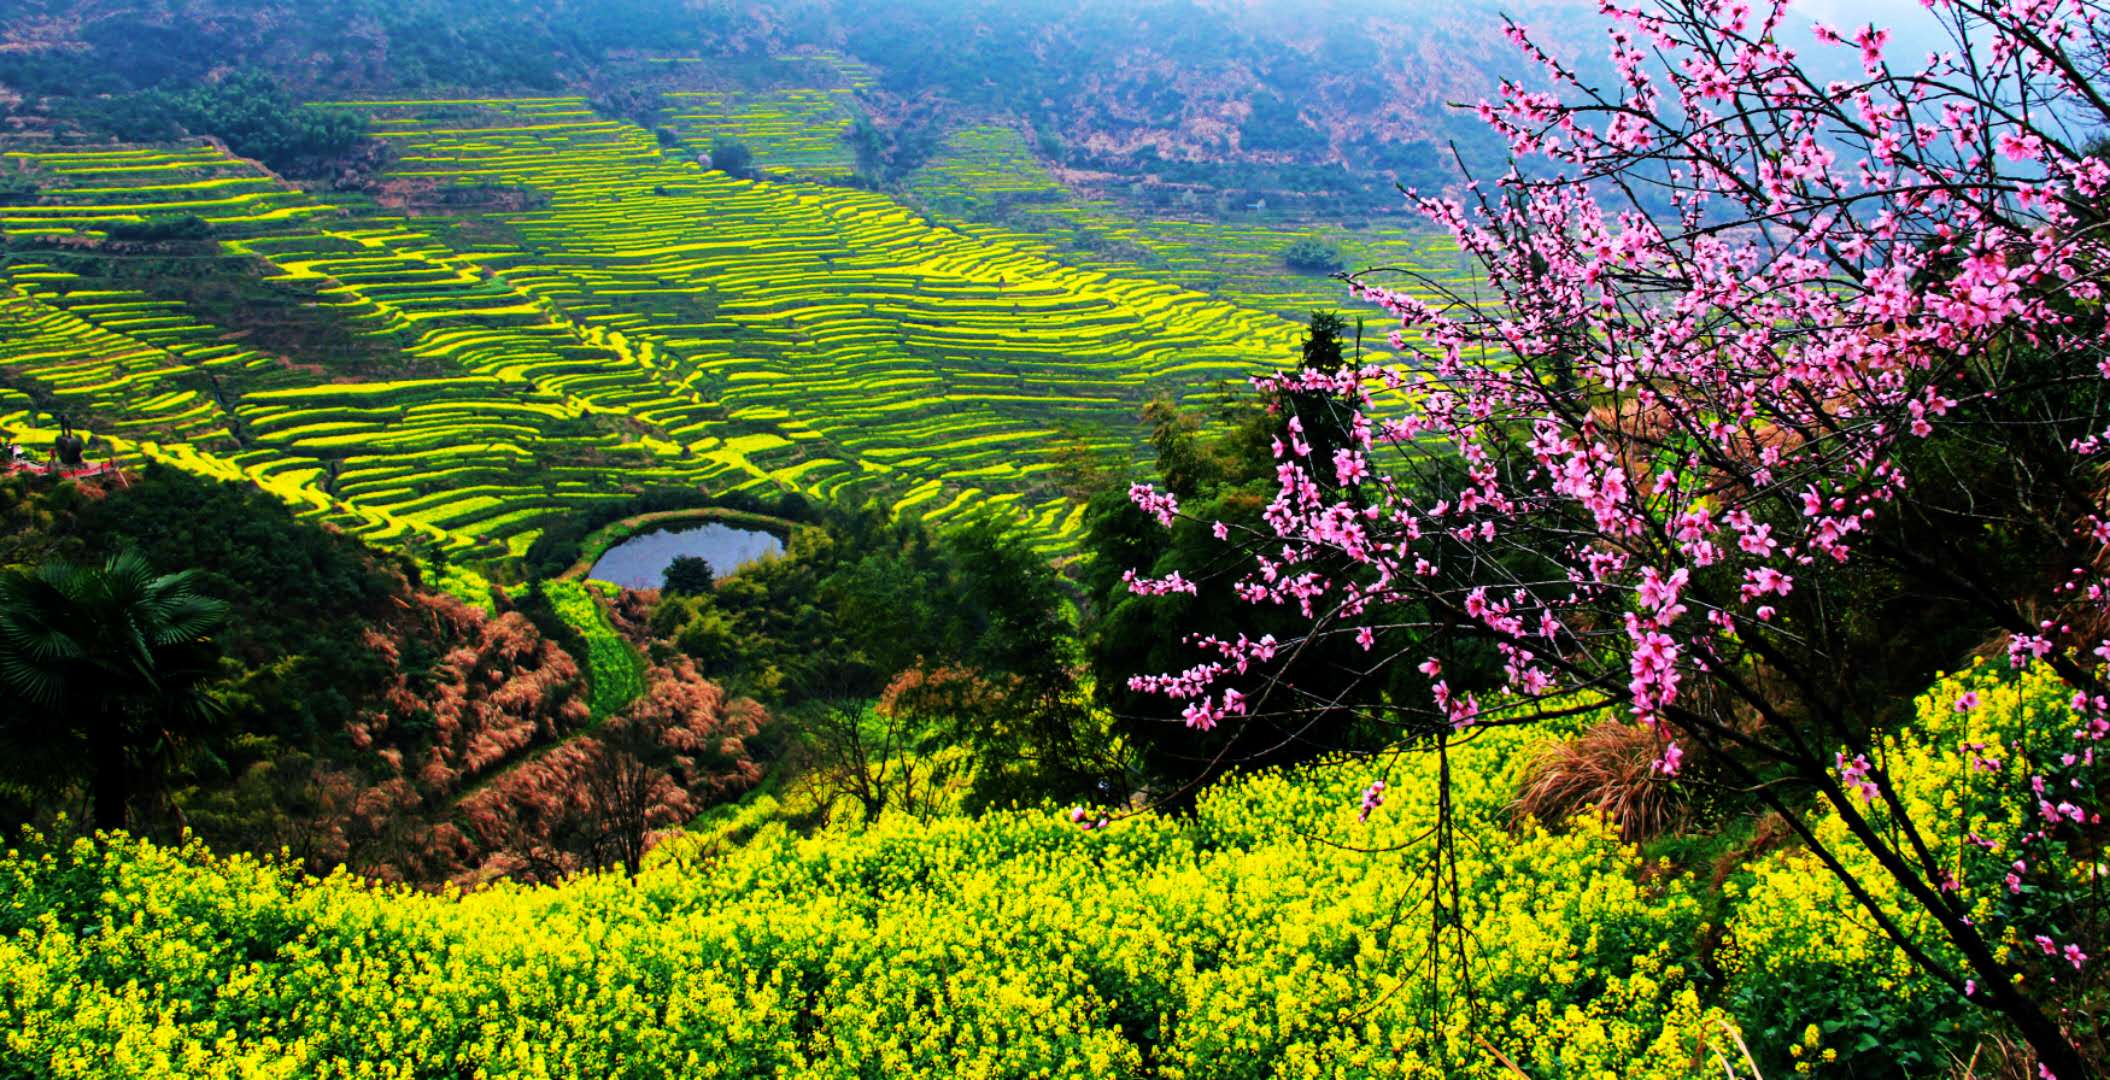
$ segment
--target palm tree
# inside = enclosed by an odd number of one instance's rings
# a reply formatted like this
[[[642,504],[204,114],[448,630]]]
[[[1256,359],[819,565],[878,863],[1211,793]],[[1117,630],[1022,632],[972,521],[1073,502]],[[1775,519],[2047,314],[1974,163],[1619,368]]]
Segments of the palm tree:
[[[0,576],[0,728],[13,727],[8,741],[86,762],[94,825],[100,829],[124,828],[137,784],[181,742],[183,735],[220,715],[219,703],[206,690],[218,653],[208,635],[224,620],[227,604],[196,592],[194,571],[160,575],[137,553],[122,550],[98,568],[53,560],[32,571],[11,570]]]

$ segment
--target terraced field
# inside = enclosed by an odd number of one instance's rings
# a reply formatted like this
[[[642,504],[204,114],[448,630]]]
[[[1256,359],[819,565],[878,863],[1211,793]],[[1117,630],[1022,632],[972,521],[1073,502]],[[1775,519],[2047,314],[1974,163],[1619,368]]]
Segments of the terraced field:
[[[254,258],[278,279],[305,284],[360,334],[397,340],[407,356],[439,363],[444,377],[386,382],[336,382],[285,358],[263,356],[226,343],[226,330],[199,322],[165,301],[79,288],[76,274],[22,259],[7,266],[0,316],[11,331],[0,345],[8,378],[29,392],[23,407],[0,417],[28,442],[46,439],[58,411],[81,416],[117,449],[217,475],[247,479],[379,542],[418,534],[459,547],[521,550],[548,515],[623,497],[623,487],[655,482],[739,486],[766,475],[709,439],[677,443],[629,413],[638,403],[710,413],[692,397],[673,399],[624,374],[638,363],[621,345],[571,322],[400,220],[357,217],[284,187],[254,167],[203,148],[162,152],[18,152],[47,183],[42,204],[0,213],[0,230],[57,244],[91,240],[126,215],[141,221],[177,206],[210,222],[223,252]],[[201,194],[228,187],[242,194],[211,200]]]
[[[0,296],[0,362],[12,375],[41,389],[57,410],[116,434],[140,431],[211,444],[223,436],[224,413],[211,393],[221,373],[270,380],[278,366],[263,356],[217,339],[211,328],[189,319],[173,302],[147,297],[135,291],[77,287],[78,275],[43,263],[27,262],[8,268],[8,291]],[[18,424],[28,417],[8,414]]]
[[[845,138],[855,119],[854,91],[848,88],[796,89],[757,93],[726,91],[668,93],[668,126],[694,148],[706,151],[717,137],[736,139],[753,151],[755,167],[770,176],[840,180],[856,174],[856,156]]]
[[[0,425],[42,441],[62,411],[89,425],[113,450],[251,482],[377,542],[437,542],[485,556],[522,552],[553,518],[651,485],[790,490],[825,499],[877,497],[931,519],[1008,506],[1054,551],[1076,536],[1081,510],[1054,490],[1056,436],[1071,433],[1107,449],[1132,449],[1138,407],[1160,387],[1190,395],[1293,354],[1299,328],[1267,311],[1290,310],[1277,272],[1240,271],[1238,258],[1266,259],[1285,239],[1131,221],[1065,197],[1045,174],[1019,166],[1015,133],[963,132],[917,183],[969,206],[1008,181],[1022,203],[1145,252],[1146,270],[1055,233],[925,217],[884,195],[811,183],[743,180],[706,170],[638,125],[597,116],[577,97],[340,103],[366,114],[397,155],[389,181],[407,186],[526,190],[537,197],[447,217],[412,217],[308,195],[211,146],[8,152],[43,183],[37,205],[0,208],[0,227],[18,252],[0,274]],[[137,257],[233,260],[287,290],[402,368],[348,379],[318,356],[273,353],[181,301],[75,272],[84,263]],[[846,175],[850,89],[671,95],[672,124],[689,144],[725,134],[745,141],[772,177]],[[112,237],[175,215],[197,215],[212,239],[138,253]]]
[[[195,214],[224,231],[246,232],[329,215],[333,209],[307,199],[251,165],[214,147],[201,145],[172,150],[129,148],[38,153],[15,151],[5,154],[12,164],[27,162],[36,173],[53,182],[58,196],[39,205],[8,206],[0,223],[11,239],[73,236],[105,230],[113,224],[141,224],[158,215]]]
[[[1070,532],[1076,507],[1035,490],[1050,469],[1046,440],[1064,426],[1125,426],[1152,385],[1192,386],[1246,371],[1294,346],[1294,327],[1154,280],[1080,268],[1004,242],[929,224],[883,195],[818,186],[738,181],[673,158],[641,129],[577,112],[496,110],[467,127],[429,109],[393,106],[377,110],[379,130],[397,146],[400,175],[449,184],[488,183],[528,187],[549,196],[547,209],[508,216],[519,247],[477,256],[506,279],[584,326],[623,338],[655,372],[722,405],[727,421],[756,427],[745,451],[777,474],[826,497],[883,479],[906,505],[938,517],[973,506],[1015,502],[1039,530],[1057,537]],[[811,451],[799,463],[777,460],[803,445]]]
[[[1344,307],[1343,287],[1324,275],[1294,273],[1283,264],[1281,251],[1297,239],[1316,239],[1337,248],[1344,268],[1408,267],[1463,282],[1472,270],[1447,236],[1385,223],[1354,228],[1273,218],[1263,213],[1244,212],[1236,223],[1167,214],[1145,215],[1110,200],[1077,197],[1040,163],[1015,129],[985,125],[955,132],[909,180],[910,191],[941,220],[961,230],[1065,260],[1121,272],[1140,272],[1247,307],[1298,320],[1312,310]]]

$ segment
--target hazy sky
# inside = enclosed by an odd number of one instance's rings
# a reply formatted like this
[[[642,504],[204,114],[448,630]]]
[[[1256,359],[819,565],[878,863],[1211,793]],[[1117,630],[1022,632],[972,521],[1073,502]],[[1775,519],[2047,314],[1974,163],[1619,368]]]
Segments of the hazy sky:
[[[1932,19],[1930,13],[1916,0],[1793,0],[1790,8],[1815,20],[1839,27],[1856,26],[1872,22],[1883,26],[1892,26]]]

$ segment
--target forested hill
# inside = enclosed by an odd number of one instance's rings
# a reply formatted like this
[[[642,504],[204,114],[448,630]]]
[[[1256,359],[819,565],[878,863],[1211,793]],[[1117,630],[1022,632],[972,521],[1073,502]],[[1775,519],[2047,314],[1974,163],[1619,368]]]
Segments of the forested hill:
[[[0,108],[16,129],[95,130],[128,95],[193,87],[235,71],[261,72],[302,98],[569,91],[592,95],[611,112],[636,107],[656,90],[810,82],[822,75],[857,89],[872,119],[859,150],[882,177],[912,170],[950,129],[989,119],[1029,129],[1042,156],[1075,173],[1147,178],[1164,187],[1236,188],[1287,197],[1317,189],[1396,208],[1395,184],[1449,182],[1449,144],[1499,151],[1486,131],[1450,104],[1485,97],[1504,75],[1527,75],[1500,34],[1502,12],[1535,25],[1568,26],[1569,0],[1365,5],[1096,0],[1080,3],[913,0],[904,6],[845,0],[743,6],[715,0],[410,0],[394,4],[364,0],[22,0],[0,12]],[[823,55],[821,64],[787,61],[786,56]]]

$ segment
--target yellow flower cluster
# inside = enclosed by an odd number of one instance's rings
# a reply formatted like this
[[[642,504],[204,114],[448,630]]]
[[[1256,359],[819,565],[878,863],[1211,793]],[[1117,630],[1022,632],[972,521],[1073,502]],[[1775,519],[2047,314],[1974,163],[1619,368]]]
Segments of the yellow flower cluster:
[[[699,840],[666,844],[639,879],[598,875],[555,886],[431,894],[369,885],[342,875],[315,882],[270,862],[122,840],[57,848],[33,838],[0,862],[0,1076],[1077,1076],[1512,1076],[1506,1060],[1541,1078],[1720,1075],[1717,1053],[1736,1061],[1727,1018],[1702,1004],[1688,952],[1703,930],[1696,885],[1653,873],[1605,827],[1585,822],[1556,835],[1506,818],[1522,736],[1490,730],[1451,752],[1462,810],[1457,903],[1434,963],[1427,849],[1409,843],[1429,819],[1434,761],[1414,756],[1387,765],[1393,798],[1365,825],[1355,815],[1364,767],[1260,775],[1220,787],[1185,821],[1143,814],[1088,831],[1043,810],[923,823],[901,820],[804,839],[770,824],[730,853]]]
[[[1753,1044],[1792,1049],[1797,1071],[1821,1074],[1835,1061],[1843,1068],[1873,1059],[1911,1075],[1945,1066],[1944,1049],[1967,1053],[1989,1019],[1986,1012],[1918,969],[1815,855],[1799,844],[1776,854],[1724,886],[1733,911],[1722,963],[1728,982],[1725,1003],[1746,1025]],[[2016,921],[2055,906],[2063,889],[2083,894],[2090,869],[2055,844],[2023,845],[2020,838],[2042,827],[2030,777],[2077,748],[2070,689],[2042,664],[2014,674],[2003,662],[1982,662],[1942,679],[1915,703],[1915,721],[1881,740],[1870,755],[1888,775],[1907,818],[1919,829],[1969,908],[1972,920],[2009,947],[2016,943]],[[1817,835],[1920,947],[1970,977],[1950,941],[1852,837],[1837,813],[1825,808],[1813,813]],[[1898,816],[1887,799],[1851,794],[1878,832],[1896,837]],[[2015,859],[2026,855],[2034,867],[2027,888],[2006,878]]]

